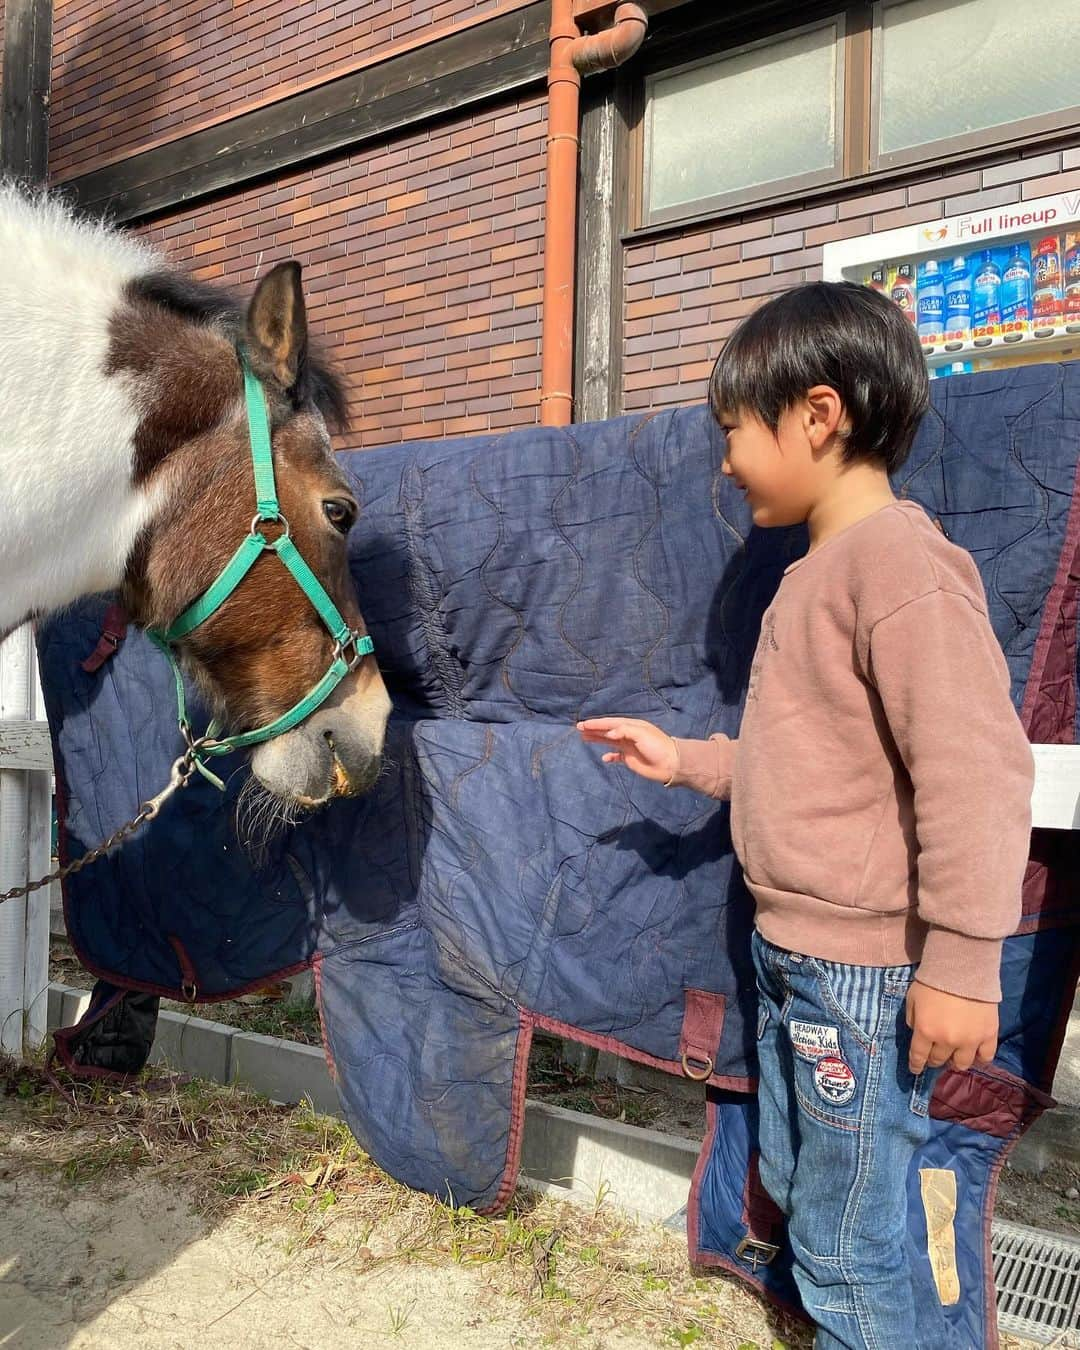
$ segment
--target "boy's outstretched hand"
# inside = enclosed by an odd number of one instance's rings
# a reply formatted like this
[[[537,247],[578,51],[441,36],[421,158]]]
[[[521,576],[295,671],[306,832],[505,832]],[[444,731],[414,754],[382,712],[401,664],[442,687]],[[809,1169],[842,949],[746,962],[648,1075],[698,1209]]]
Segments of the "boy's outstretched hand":
[[[602,757],[603,763],[621,763],[642,777],[663,783],[669,782],[679,766],[677,749],[671,736],[647,721],[620,717],[600,717],[578,722],[577,728],[585,742],[606,744],[610,748]]]
[[[919,1074],[926,1066],[939,1067],[947,1064],[959,1071],[968,1070],[973,1063],[986,1064],[992,1060],[997,1048],[998,1024],[998,1005],[965,998],[921,984],[915,979],[908,992],[906,1020],[913,1033],[909,1054],[909,1066],[912,1073]]]

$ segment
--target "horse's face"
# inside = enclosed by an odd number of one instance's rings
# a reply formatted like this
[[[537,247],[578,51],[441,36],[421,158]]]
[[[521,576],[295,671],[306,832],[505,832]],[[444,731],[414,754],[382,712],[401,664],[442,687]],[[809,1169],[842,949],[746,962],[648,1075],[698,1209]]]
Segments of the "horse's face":
[[[143,537],[128,570],[125,599],[137,622],[164,628],[205,591],[252,528],[256,497],[240,367],[231,342],[215,330],[178,324],[161,362],[146,371],[151,389],[144,441],[147,476],[160,485],[164,506]],[[279,506],[297,548],[353,630],[365,632],[347,568],[346,537],[359,509],[352,491],[334,459],[322,408],[334,402],[334,393],[306,368],[306,327],[297,266],[288,263],[270,273],[259,286],[248,311],[243,339],[248,358],[267,396]],[[334,641],[309,599],[276,556],[266,552],[219,609],[177,643],[182,660],[231,734],[265,726],[293,707],[323,678],[333,659]],[[373,655],[367,655],[315,712],[293,729],[252,749],[253,775],[277,798],[307,806],[370,788],[378,773],[390,703]],[[162,426],[191,432],[163,453]],[[280,534],[280,525],[264,522],[259,527],[269,540]],[[187,408],[200,402],[195,424]]]

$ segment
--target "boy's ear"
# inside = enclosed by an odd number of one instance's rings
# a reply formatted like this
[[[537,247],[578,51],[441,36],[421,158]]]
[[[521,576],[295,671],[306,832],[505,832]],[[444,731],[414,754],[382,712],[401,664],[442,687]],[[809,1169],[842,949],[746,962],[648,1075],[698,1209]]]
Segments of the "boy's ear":
[[[805,412],[804,419],[807,435],[814,450],[819,451],[826,449],[844,426],[846,415],[842,399],[835,389],[827,385],[817,385],[808,390],[805,399]]]

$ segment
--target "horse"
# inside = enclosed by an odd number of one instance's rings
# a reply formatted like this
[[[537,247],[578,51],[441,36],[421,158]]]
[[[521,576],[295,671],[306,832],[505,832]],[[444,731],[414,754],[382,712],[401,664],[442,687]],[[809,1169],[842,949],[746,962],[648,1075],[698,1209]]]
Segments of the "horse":
[[[265,548],[233,591],[204,619],[167,643],[223,728],[243,742],[299,710],[336,660],[338,682],[332,693],[295,725],[253,746],[251,774],[283,809],[306,808],[369,789],[378,776],[390,706],[346,567],[346,537],[359,512],[355,496],[331,451],[330,430],[344,425],[345,406],[341,383],[310,343],[299,263],[289,260],[274,266],[257,283],[246,308],[231,292],[186,278],[148,244],[100,221],[82,219],[55,197],[27,194],[11,183],[0,185],[0,392],[0,638],[21,623],[100,591],[115,591],[134,625],[165,635],[221,575],[243,541]],[[263,410],[279,514],[257,507],[249,383]],[[309,595],[320,586],[353,640],[347,660]],[[285,533],[315,578],[312,589],[267,554]]]

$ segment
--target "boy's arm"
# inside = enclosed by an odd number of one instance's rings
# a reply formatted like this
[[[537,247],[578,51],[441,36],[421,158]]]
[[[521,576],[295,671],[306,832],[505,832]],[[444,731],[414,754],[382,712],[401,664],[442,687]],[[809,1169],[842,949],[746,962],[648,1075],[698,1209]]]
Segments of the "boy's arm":
[[[717,799],[729,800],[731,796],[735,753],[738,742],[718,732],[706,741],[673,738],[677,759],[676,767],[671,777],[665,785],[671,787],[687,787]]]
[[[882,701],[889,729],[913,784],[918,854],[918,912],[929,926],[918,982],[964,998],[996,1003],[1000,999],[1001,941],[1015,930],[1020,916],[1021,887],[1028,856],[1033,765],[1031,750],[1010,700],[1008,670],[985,613],[967,595],[938,589],[907,604],[875,624],[869,637],[870,673]]]

